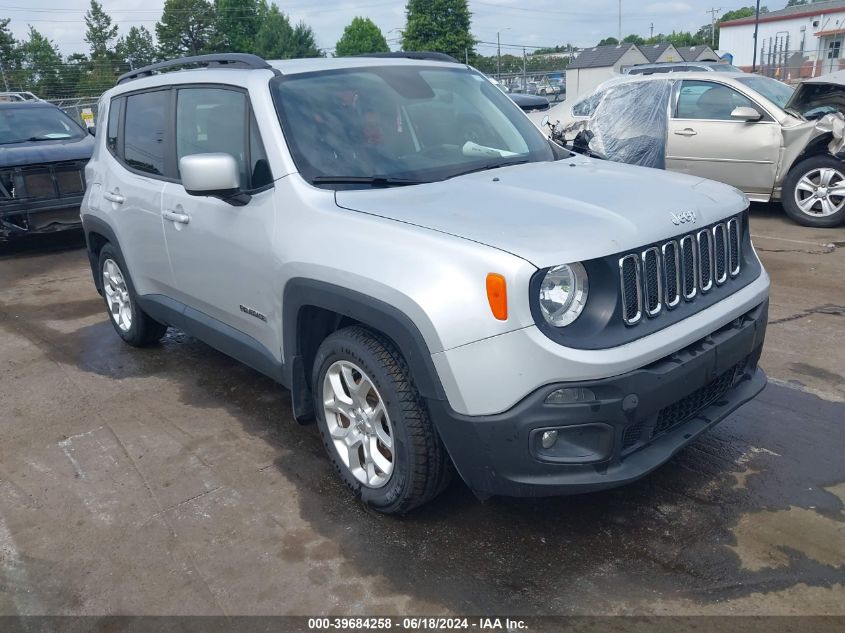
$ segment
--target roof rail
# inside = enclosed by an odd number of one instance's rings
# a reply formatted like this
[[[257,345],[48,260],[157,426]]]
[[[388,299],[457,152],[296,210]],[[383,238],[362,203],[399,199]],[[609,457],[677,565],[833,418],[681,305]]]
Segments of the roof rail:
[[[403,58],[419,60],[424,60],[457,63],[461,63],[455,58],[445,53],[424,51],[398,51],[400,52],[378,53],[373,53],[358,55],[360,57],[395,58]]]
[[[269,69],[278,74],[277,70],[260,57],[252,54],[240,53],[224,53],[222,54],[211,54],[185,57],[156,63],[125,73],[118,78],[117,83],[152,75],[158,71],[185,66],[214,66],[238,68],[263,69]]]
[[[34,101],[39,102],[44,101],[31,92],[25,91],[0,91],[0,102],[21,102]]]

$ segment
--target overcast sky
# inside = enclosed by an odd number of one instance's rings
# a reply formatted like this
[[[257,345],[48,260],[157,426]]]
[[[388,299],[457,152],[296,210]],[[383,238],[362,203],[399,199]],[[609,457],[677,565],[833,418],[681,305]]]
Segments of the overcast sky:
[[[603,36],[617,36],[618,0],[470,0],[473,34],[478,40],[495,43],[497,31],[501,32],[501,43],[523,46],[551,46],[568,42],[581,47],[595,45]],[[369,17],[378,24],[394,49],[404,21],[404,0],[361,0],[357,3],[344,0],[291,0],[277,4],[296,21],[303,20],[315,30],[319,47],[331,49],[350,20],[357,15]],[[11,27],[18,38],[25,36],[29,23],[52,39],[64,54],[85,50],[83,16],[89,0],[0,0],[0,16],[12,18]],[[719,8],[719,15],[725,11],[752,4],[754,0],[700,0],[672,1],[622,0],[622,29],[624,35],[636,33],[647,38],[652,22],[655,32],[694,31],[710,20],[709,8]],[[161,11],[163,0],[101,0],[104,7],[124,33],[133,25],[145,25],[152,31]],[[489,55],[495,53],[495,46],[480,44],[477,51]],[[786,4],[785,0],[770,0],[764,3],[774,10]],[[522,53],[520,49],[503,47],[503,53],[509,51]]]

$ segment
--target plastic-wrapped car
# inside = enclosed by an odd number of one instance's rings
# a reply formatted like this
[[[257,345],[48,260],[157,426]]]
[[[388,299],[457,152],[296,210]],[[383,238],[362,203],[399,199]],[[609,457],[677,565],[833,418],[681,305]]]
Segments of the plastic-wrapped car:
[[[792,88],[774,79],[745,73],[687,73],[680,74],[636,75],[612,79],[564,110],[557,128],[565,145],[588,136],[590,150],[611,160],[671,170],[714,179],[737,187],[753,201],[780,200],[789,216],[803,225],[819,227],[833,227],[845,221],[845,168],[843,148],[845,129],[845,71],[808,81],[794,94]]]

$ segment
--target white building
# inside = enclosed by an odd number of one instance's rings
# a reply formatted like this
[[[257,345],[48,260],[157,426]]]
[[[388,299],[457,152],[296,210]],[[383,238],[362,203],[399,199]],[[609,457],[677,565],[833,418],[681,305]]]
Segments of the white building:
[[[635,44],[622,44],[595,47],[582,49],[578,57],[566,67],[566,85],[567,99],[573,99],[588,93],[605,81],[620,73],[622,69],[634,65],[648,63],[648,59]]]
[[[845,68],[845,46],[845,0],[830,0],[789,7],[779,10],[760,14],[756,61],[759,70],[786,80],[823,74]],[[755,17],[747,18],[720,23],[719,48],[733,55],[733,64],[749,71],[754,61],[754,33]]]

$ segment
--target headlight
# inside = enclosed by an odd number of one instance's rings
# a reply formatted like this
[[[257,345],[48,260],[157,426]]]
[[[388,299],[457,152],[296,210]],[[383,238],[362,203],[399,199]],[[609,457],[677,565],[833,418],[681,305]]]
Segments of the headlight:
[[[540,286],[540,305],[543,316],[550,325],[557,327],[564,327],[576,320],[583,310],[588,294],[588,280],[586,272],[582,264],[578,263],[573,263],[553,267],[549,269]]]

